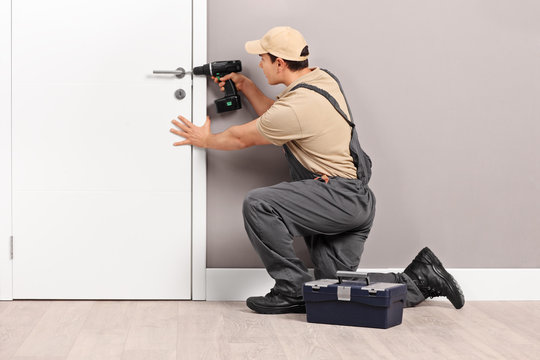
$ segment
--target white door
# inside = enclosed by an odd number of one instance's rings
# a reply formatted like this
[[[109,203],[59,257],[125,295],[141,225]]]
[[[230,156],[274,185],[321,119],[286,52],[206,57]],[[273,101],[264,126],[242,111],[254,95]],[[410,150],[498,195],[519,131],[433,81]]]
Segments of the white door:
[[[179,114],[191,115],[191,79],[152,75],[154,69],[191,68],[191,0],[13,0],[12,38],[13,224],[14,247],[13,270],[13,299],[189,299],[191,295],[191,148],[173,147],[174,135],[169,133],[170,121]],[[174,95],[177,89],[185,89],[186,97],[179,101]]]

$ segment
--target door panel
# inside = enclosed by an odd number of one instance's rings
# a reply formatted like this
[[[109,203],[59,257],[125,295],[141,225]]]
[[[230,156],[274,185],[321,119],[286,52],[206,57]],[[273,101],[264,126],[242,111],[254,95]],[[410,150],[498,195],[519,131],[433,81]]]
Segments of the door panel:
[[[191,297],[191,148],[173,148],[174,136],[168,132],[170,121],[176,114],[191,114],[191,79],[152,75],[152,70],[162,68],[191,67],[191,1],[59,0],[13,0],[13,231],[14,237],[13,298],[178,299]],[[188,95],[181,102],[174,97],[174,91],[182,87]]]
[[[181,226],[171,229],[170,224],[181,223],[178,212],[159,209],[169,209],[172,203],[181,204],[190,202],[190,194],[149,192],[143,196],[138,192],[66,191],[25,191],[17,196],[15,214],[24,214],[25,220],[17,223],[14,276],[15,298],[78,299],[167,299],[190,298],[190,258],[182,255],[190,254],[189,242],[179,240],[189,236]]]

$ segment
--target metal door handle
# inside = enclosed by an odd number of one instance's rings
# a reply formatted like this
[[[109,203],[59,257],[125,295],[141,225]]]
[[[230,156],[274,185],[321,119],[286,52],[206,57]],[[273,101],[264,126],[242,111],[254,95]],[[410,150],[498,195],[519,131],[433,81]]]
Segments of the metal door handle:
[[[175,70],[155,70],[154,69],[153,74],[172,74],[179,78],[183,78],[185,76],[186,72],[183,67],[180,67]]]

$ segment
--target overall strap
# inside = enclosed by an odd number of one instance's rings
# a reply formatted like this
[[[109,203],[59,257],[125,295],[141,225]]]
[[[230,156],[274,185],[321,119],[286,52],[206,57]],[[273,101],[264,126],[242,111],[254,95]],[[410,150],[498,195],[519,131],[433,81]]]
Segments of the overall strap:
[[[332,73],[329,70],[325,69],[320,69],[325,72],[335,80],[338,85],[343,96],[347,107],[348,112],[351,118],[350,121],[353,122],[354,122],[353,118],[352,117],[352,113],[348,102],[344,92],[341,84],[338,78]]]
[[[343,111],[334,97],[325,90],[320,88],[313,85],[308,84],[304,83],[300,83],[293,87],[290,91],[293,91],[299,88],[305,88],[314,91],[318,93],[327,99],[334,107],[350,126],[354,128],[355,124],[349,120],[347,116]],[[349,112],[350,114],[350,109]]]

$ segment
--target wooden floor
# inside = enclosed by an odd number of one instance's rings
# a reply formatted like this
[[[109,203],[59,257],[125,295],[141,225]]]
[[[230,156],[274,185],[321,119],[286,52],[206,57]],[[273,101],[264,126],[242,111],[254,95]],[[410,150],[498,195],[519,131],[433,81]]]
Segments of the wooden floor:
[[[419,307],[404,310],[403,324],[386,330],[314,324],[307,323],[304,315],[259,315],[252,312],[242,302],[140,301],[15,301],[0,303],[0,360],[116,359],[143,360],[160,359],[333,359],[540,359],[540,302],[468,302],[462,310],[455,310],[448,302],[426,301]]]

